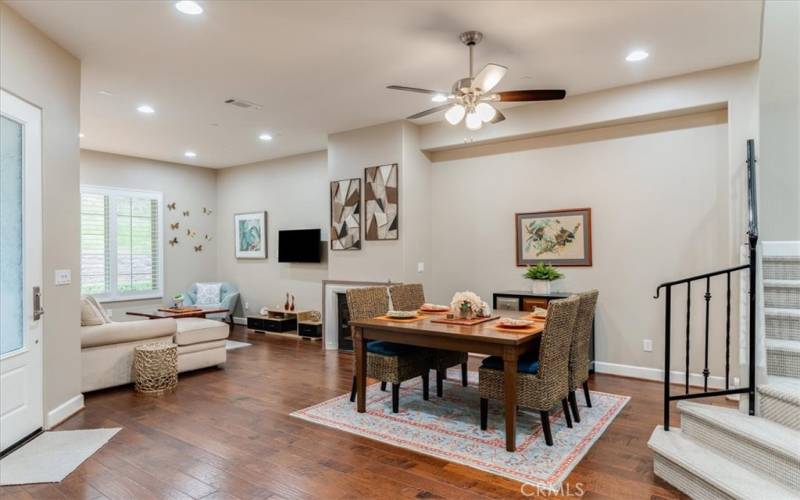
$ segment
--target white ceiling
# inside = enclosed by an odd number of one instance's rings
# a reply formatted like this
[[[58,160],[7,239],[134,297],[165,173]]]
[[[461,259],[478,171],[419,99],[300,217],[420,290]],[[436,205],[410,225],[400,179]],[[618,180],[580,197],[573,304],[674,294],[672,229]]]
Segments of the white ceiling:
[[[759,55],[762,1],[654,1],[488,2],[200,1],[206,12],[198,17],[180,14],[170,1],[11,1],[9,5],[82,60],[82,147],[104,151],[217,168],[323,149],[327,134],[395,120],[431,106],[427,96],[385,90],[388,83],[447,90],[454,80],[466,76],[467,52],[457,35],[467,29],[479,29],[486,35],[476,54],[476,68],[491,61],[511,68],[498,89],[565,88],[569,94],[576,94],[756,59]],[[232,96],[264,105],[261,111],[238,109],[222,103]],[[627,63],[623,57],[635,47],[650,51],[651,58],[638,64]],[[145,102],[157,109],[154,115],[142,115],[134,109]],[[276,136],[271,143],[256,139],[262,131]],[[192,161],[182,155],[188,148],[198,153]],[[100,90],[112,91],[112,96],[99,95]]]

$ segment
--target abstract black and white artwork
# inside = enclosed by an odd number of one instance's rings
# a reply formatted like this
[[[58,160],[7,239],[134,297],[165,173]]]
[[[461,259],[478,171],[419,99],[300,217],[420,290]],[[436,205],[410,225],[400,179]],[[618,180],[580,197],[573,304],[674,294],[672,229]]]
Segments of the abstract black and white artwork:
[[[395,240],[399,239],[398,220],[398,164],[389,164],[365,168],[365,201],[366,225],[365,240]]]
[[[332,250],[361,250],[361,179],[347,179],[331,182],[331,234],[330,238]]]

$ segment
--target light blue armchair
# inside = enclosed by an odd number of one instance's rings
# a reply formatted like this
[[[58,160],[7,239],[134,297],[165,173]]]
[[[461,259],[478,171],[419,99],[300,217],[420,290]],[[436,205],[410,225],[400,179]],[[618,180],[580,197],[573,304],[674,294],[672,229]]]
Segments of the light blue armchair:
[[[210,314],[207,317],[211,319],[219,319],[223,321],[228,321],[232,323],[233,314],[238,303],[240,295],[238,289],[233,283],[221,282],[221,299],[219,304],[205,304],[201,307],[214,308],[224,308],[228,310],[228,313]],[[189,290],[183,293],[184,297],[184,305],[195,305],[197,298],[197,287],[194,283]]]

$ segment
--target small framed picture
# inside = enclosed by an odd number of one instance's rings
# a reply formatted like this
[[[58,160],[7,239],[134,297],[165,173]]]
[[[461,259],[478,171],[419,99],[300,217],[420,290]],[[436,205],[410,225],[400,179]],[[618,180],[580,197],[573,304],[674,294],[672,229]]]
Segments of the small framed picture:
[[[253,212],[253,213],[234,214],[235,238],[235,257],[243,259],[263,259],[267,258],[267,212]]]
[[[516,249],[517,267],[544,263],[559,266],[592,266],[591,221],[591,208],[581,208],[529,213],[515,213],[516,233]]]

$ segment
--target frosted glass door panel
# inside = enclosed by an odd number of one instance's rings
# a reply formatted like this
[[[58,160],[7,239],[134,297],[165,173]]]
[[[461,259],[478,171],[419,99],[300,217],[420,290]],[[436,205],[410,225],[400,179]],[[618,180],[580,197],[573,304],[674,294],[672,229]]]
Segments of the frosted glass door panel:
[[[23,273],[22,250],[23,233],[22,218],[23,125],[4,117],[0,117],[0,339],[0,355],[21,349],[24,345],[23,322]]]

